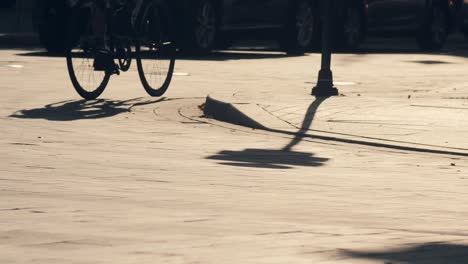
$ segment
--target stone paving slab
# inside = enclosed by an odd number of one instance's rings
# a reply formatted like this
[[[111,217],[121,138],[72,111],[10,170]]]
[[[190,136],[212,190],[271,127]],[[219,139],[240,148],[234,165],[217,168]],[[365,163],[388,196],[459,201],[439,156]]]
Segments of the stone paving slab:
[[[186,59],[178,61],[177,71],[191,74],[176,77],[165,99],[148,98],[140,86],[135,70],[114,79],[100,101],[84,102],[78,98],[69,83],[63,58],[45,57],[35,51],[1,50],[0,67],[2,96],[0,102],[0,263],[88,264],[111,263],[119,264],[142,263],[273,263],[434,264],[457,264],[466,262],[468,245],[467,190],[468,160],[463,157],[415,152],[321,140],[316,138],[295,138],[298,129],[276,118],[279,130],[287,130],[288,134],[236,126],[205,117],[200,109],[208,93],[215,98],[236,98],[236,102],[262,112],[266,120],[270,115],[261,108],[297,102],[299,108],[290,112],[305,111],[312,100],[309,67],[320,61],[318,56],[291,57],[275,54],[242,54],[242,59],[226,53],[207,61]],[[426,99],[440,99],[447,96],[463,97],[466,67],[459,67],[466,59],[451,56],[413,55],[411,60],[443,60],[455,63],[439,65],[423,80],[423,69],[407,62],[408,57],[392,55],[397,66],[412,65],[409,69],[416,77],[398,80],[384,98],[407,100],[407,89],[428,90]],[[370,99],[382,91],[358,78],[365,67],[360,61],[350,70],[348,62],[363,57],[356,55],[339,55],[337,61],[340,81],[353,81],[358,84],[340,88],[346,96],[323,102],[324,106],[337,100],[359,98]],[[365,56],[365,62],[383,68],[383,55]],[[372,82],[390,83],[380,70],[367,73],[377,77]],[[441,83],[439,75],[450,74],[451,83]],[[388,69],[387,74],[397,77],[397,70]],[[458,95],[447,91],[456,88]]]

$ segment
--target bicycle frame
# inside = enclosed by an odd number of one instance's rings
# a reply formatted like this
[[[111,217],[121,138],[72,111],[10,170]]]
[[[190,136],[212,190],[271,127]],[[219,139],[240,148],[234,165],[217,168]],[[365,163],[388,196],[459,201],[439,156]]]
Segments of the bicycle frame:
[[[95,99],[102,93],[107,85],[111,75],[129,70],[132,60],[136,60],[137,68],[143,88],[152,96],[162,96],[167,90],[171,82],[174,69],[176,48],[175,43],[171,38],[170,15],[162,2],[158,0],[141,0],[116,2],[93,0],[68,0],[74,3],[72,20],[76,23],[71,23],[69,51],[67,53],[67,65],[72,83],[76,91],[85,99]],[[80,19],[86,20],[85,24]],[[82,75],[76,75],[77,71]]]

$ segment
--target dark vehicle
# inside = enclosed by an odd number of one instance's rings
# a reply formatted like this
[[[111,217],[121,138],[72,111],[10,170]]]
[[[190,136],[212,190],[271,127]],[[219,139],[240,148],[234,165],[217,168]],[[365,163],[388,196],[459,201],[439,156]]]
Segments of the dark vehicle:
[[[205,53],[215,48],[227,48],[235,39],[244,38],[268,38],[278,40],[283,51],[299,54],[305,52],[316,38],[318,0],[188,0],[167,0],[167,4],[171,6],[173,12],[177,30],[177,38],[180,48],[191,53]],[[67,28],[67,20],[70,10],[68,1],[60,0],[37,0],[37,21],[40,37],[43,43],[49,51],[62,51],[64,46],[64,34]]]
[[[15,0],[4,0],[0,2],[0,8],[12,8],[15,4]]]
[[[177,40],[179,47],[191,53],[204,53],[216,48],[228,48],[235,39],[273,39],[279,41],[281,49],[289,53],[303,53],[314,43],[319,43],[320,35],[320,19],[319,0],[166,0],[172,9],[177,26]],[[468,0],[335,0],[335,45],[348,50],[356,49],[367,36],[384,35],[405,35],[415,37],[422,50],[438,50],[442,48],[449,33],[454,32],[460,24],[464,9],[466,13],[463,29],[468,36],[468,10],[462,7]],[[42,43],[49,51],[62,52],[65,46],[65,38],[70,12],[69,0],[29,0],[35,2],[34,20]],[[2,0],[2,5],[13,5],[15,0]]]
[[[34,5],[33,0],[0,0],[0,32],[3,34],[20,34],[18,35],[33,37],[34,30],[33,29],[33,20],[32,12]]]
[[[56,53],[61,53],[65,52],[67,31],[70,29],[69,20],[71,13],[70,1],[65,0],[36,0],[35,5],[35,10],[33,15],[37,32],[38,32],[41,43],[49,52]]]
[[[468,0],[463,0],[463,6],[462,25],[461,29],[466,38],[468,39]]]
[[[200,0],[196,1],[190,0],[183,1],[172,1],[177,14],[184,14],[177,17],[179,31],[184,33],[179,35],[181,47],[186,50],[201,53],[209,51],[215,48],[227,48],[234,39],[245,38],[266,38],[278,40],[280,45],[281,49],[289,53],[304,53],[316,38],[318,4],[318,0]]]
[[[359,3],[349,4],[344,13],[345,42],[348,47],[357,47],[366,35],[412,36],[415,37],[421,49],[425,51],[433,51],[440,50],[444,45],[447,37],[451,32],[455,32],[458,28],[461,19],[462,9],[462,0],[358,0]]]
[[[0,25],[0,32],[4,33],[7,32],[11,32],[15,30],[15,26],[13,26],[14,22],[16,22],[16,19],[14,11],[15,7],[15,1],[7,0],[9,1],[3,0],[5,1],[0,1],[0,16],[1,20]]]

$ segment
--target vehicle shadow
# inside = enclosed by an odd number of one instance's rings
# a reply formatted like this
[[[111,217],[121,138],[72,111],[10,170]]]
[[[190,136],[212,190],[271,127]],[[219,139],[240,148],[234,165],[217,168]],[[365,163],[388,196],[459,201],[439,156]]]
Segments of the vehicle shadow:
[[[382,263],[394,263],[417,264],[438,264],[442,263],[447,264],[453,264],[468,263],[468,246],[448,243],[427,243],[418,245],[389,250],[377,251],[361,251],[341,250],[341,255],[359,259],[366,259],[377,260]]]
[[[238,50],[232,50],[212,51],[209,55],[199,56],[180,55],[178,59],[185,60],[208,61],[221,61],[244,60],[272,59],[279,59],[304,56],[305,55],[292,55],[281,52],[276,51],[248,50]]]
[[[279,150],[265,149],[247,149],[240,151],[230,151],[228,150],[222,151],[214,155],[207,157],[207,159],[215,160],[219,162],[219,164],[232,166],[249,167],[276,169],[291,169],[295,166],[312,167],[316,167],[324,165],[329,159],[321,157],[316,157],[313,153],[293,151],[293,148],[301,142],[312,125],[316,113],[319,107],[328,97],[317,97],[315,101],[309,107],[302,123],[302,125],[298,132],[294,133],[294,138],[286,146]]]
[[[292,55],[270,49],[237,49],[224,50],[217,50],[205,55],[190,55],[181,53],[177,55],[177,60],[208,61],[224,61],[247,60],[277,59],[291,58],[305,56],[303,55]],[[468,46],[453,45],[439,52],[423,52],[410,45],[389,45],[391,46],[372,44],[367,44],[357,50],[352,52],[340,50],[334,51],[334,54],[354,54],[359,56],[374,55],[391,55],[395,54],[412,55],[455,56],[464,58],[468,56]],[[17,56],[34,57],[64,58],[65,54],[54,53],[50,53],[40,49],[18,49]],[[443,61],[433,60],[428,61],[422,61],[421,64],[440,64],[444,63]],[[314,50],[309,51],[309,54],[320,54],[319,50],[314,49]],[[417,60],[415,63],[419,63]]]
[[[221,50],[219,51],[214,51],[206,55],[189,55],[181,53],[177,55],[177,60],[185,60],[208,61],[220,61],[243,60],[248,60],[271,59],[279,59],[291,57],[296,57],[299,55],[289,55],[281,52],[273,51],[246,50]],[[44,57],[61,58],[65,58],[65,54],[55,53],[50,53],[43,50],[36,50],[28,51],[26,50],[17,54],[18,56],[33,57]]]
[[[422,51],[419,49],[415,41],[410,38],[375,37],[371,38],[361,45],[361,46],[357,51],[353,52],[358,55],[389,54],[407,54],[434,55],[436,56],[441,55],[445,55],[461,57],[468,57],[468,44],[464,37],[459,35],[455,35],[450,37],[445,46],[441,51],[428,52]],[[336,53],[347,53],[343,51],[336,51]]]
[[[164,98],[157,100],[143,100],[143,98],[136,98],[134,99],[126,100],[122,101],[102,99],[94,100],[64,101],[46,105],[46,106],[40,108],[20,110],[9,116],[13,118],[28,119],[43,119],[51,121],[70,121],[90,119],[97,119],[106,118],[130,112],[133,107],[154,104],[167,100]]]

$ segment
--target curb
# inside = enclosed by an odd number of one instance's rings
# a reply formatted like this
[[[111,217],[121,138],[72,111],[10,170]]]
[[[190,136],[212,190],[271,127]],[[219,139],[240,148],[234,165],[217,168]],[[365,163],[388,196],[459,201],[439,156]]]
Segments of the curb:
[[[251,118],[234,106],[234,104],[228,103],[223,102],[212,98],[208,96],[205,103],[204,112],[205,116],[207,116],[217,120],[233,124],[247,127],[257,129],[262,129],[266,130],[267,128]]]

